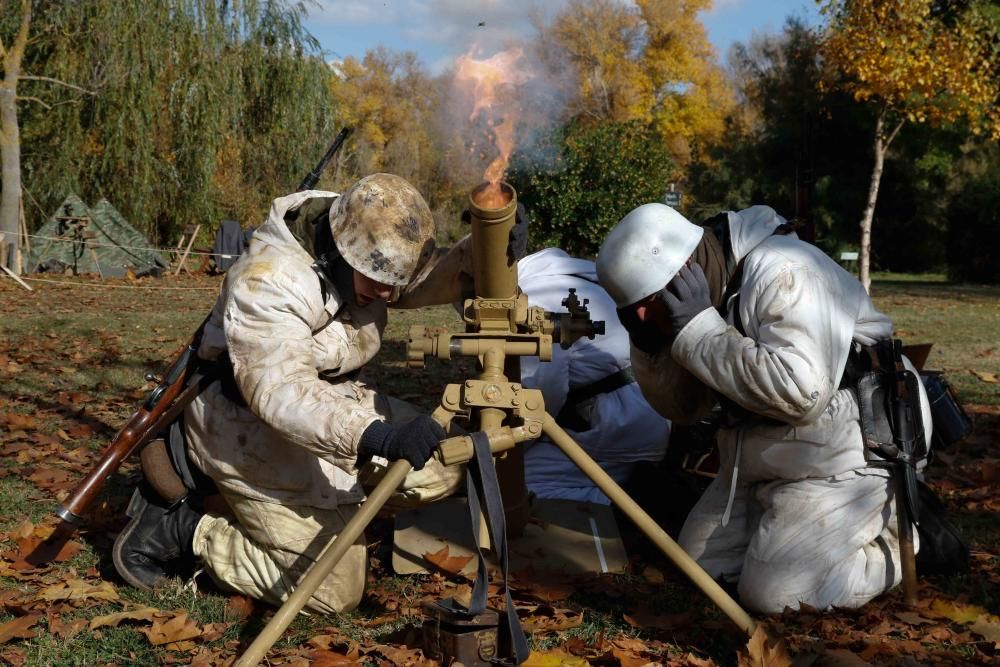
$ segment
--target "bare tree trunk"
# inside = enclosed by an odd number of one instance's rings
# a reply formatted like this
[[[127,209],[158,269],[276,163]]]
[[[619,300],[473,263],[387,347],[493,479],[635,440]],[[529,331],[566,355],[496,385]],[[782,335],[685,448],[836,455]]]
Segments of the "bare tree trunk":
[[[20,153],[20,140],[16,106],[17,96],[16,92],[22,59],[26,47],[31,15],[31,0],[21,0],[21,19],[17,35],[8,48],[0,42],[0,56],[5,76],[0,82],[0,177],[2,181],[2,193],[0,197],[0,232],[9,240],[13,240],[13,247],[16,251],[20,228],[19,222],[21,190]],[[0,258],[0,265],[9,266],[9,258],[6,254]]]
[[[866,291],[870,293],[871,282],[870,271],[871,234],[874,214],[879,188],[884,166],[884,160],[887,149],[901,128],[904,121],[900,121],[887,137],[885,133],[885,124],[886,108],[879,112],[876,125],[874,141],[874,162],[867,202],[860,224],[859,278]]]

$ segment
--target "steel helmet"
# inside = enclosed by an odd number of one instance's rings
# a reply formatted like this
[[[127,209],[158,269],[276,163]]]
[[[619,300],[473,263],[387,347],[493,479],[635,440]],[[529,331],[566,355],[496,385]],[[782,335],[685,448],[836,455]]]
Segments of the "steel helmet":
[[[599,249],[596,266],[600,284],[612,297],[619,308],[628,306],[660,290],[670,281],[696,249],[704,233],[702,228],[690,222],[674,209],[663,204],[651,203],[637,207],[626,215],[610,232]]]
[[[385,173],[377,173],[361,179],[333,203],[329,216],[330,227],[337,249],[351,267],[369,278],[394,287],[406,287],[424,266],[434,250],[434,221],[429,207],[418,191],[402,177]]]

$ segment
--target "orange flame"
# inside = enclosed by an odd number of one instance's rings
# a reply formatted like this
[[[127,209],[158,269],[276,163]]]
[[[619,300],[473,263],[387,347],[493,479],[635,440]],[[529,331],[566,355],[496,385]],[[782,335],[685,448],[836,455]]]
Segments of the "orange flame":
[[[479,113],[486,114],[486,120],[493,129],[494,141],[499,153],[485,170],[484,180],[491,184],[482,194],[484,199],[504,204],[499,184],[503,177],[515,145],[515,124],[517,120],[517,106],[509,96],[510,88],[524,82],[526,77],[515,68],[523,54],[523,49],[516,47],[498,53],[484,60],[474,59],[469,53],[458,58],[455,80],[458,85],[470,88],[474,104],[468,120],[473,121]]]

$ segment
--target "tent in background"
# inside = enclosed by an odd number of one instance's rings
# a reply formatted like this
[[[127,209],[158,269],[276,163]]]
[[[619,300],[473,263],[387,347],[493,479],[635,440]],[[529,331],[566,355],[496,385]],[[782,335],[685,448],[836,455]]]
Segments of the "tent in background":
[[[154,272],[168,266],[168,261],[162,254],[154,249],[146,238],[126,221],[124,217],[104,198],[91,208],[71,192],[50,218],[35,234],[38,239],[32,245],[27,267],[28,272],[44,270],[61,271],[69,269],[76,273],[96,273],[106,277],[121,277],[129,266],[138,274]]]

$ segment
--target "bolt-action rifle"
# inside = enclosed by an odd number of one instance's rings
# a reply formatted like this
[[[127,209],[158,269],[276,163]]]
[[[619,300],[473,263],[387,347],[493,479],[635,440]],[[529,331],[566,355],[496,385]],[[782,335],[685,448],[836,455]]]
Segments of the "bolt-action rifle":
[[[96,465],[73,490],[56,512],[60,522],[52,535],[28,556],[27,561],[38,564],[51,560],[74,531],[85,513],[97,498],[109,476],[115,472],[127,458],[141,449],[179,416],[187,405],[214,379],[209,368],[202,368],[197,353],[203,332],[208,320],[207,316],[183,349],[172,362],[161,380],[148,372],[146,379],[157,383],[156,387],[149,393],[140,408],[133,414],[107,447]],[[342,145],[351,129],[345,127],[340,132],[317,165],[300,183],[298,191],[313,189],[322,173]]]

